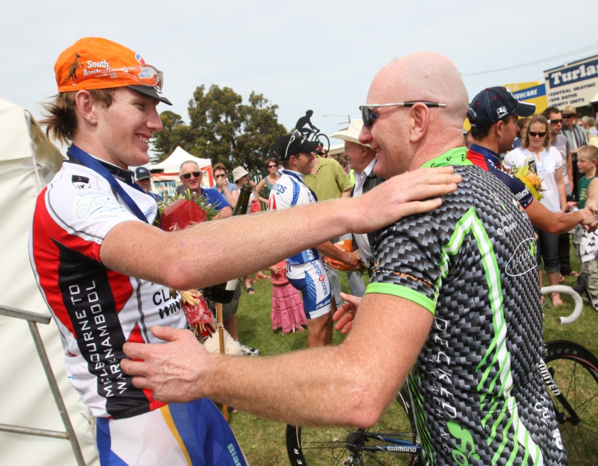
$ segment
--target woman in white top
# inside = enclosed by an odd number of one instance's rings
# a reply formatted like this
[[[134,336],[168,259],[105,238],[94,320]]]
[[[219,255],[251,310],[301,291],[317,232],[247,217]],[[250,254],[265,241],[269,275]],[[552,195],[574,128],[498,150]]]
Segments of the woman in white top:
[[[521,148],[515,149],[505,156],[504,165],[507,169],[528,165],[532,171],[535,171],[542,180],[541,192],[543,196],[540,202],[552,212],[567,211],[566,193],[562,170],[562,158],[558,150],[554,147],[550,147],[549,128],[548,121],[541,115],[535,115],[530,119]],[[540,282],[542,286],[542,260],[551,285],[558,285],[560,276],[560,263],[558,251],[559,235],[550,234],[536,228],[538,236],[537,248]],[[563,304],[559,294],[552,295],[553,305],[558,306]]]

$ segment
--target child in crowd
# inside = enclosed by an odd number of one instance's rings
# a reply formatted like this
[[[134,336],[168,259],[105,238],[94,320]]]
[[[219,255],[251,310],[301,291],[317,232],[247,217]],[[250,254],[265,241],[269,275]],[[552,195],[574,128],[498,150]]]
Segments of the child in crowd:
[[[272,306],[271,317],[273,331],[281,327],[283,335],[292,332],[299,332],[304,330],[302,326],[307,324],[301,296],[300,292],[291,285],[286,275],[286,264],[284,260],[277,264],[268,268],[271,272],[271,281],[273,286],[272,297]]]
[[[598,311],[598,260],[596,256],[598,249],[598,233],[589,233],[582,227],[578,225],[575,232],[574,241],[578,255],[582,263],[582,273],[578,279],[578,284],[573,288],[580,294],[585,291],[591,306]],[[590,145],[580,147],[577,154],[578,158],[577,164],[580,174],[586,175],[579,179],[577,188],[579,203],[579,208],[587,208],[598,209],[598,185],[595,181],[598,162],[598,148]]]

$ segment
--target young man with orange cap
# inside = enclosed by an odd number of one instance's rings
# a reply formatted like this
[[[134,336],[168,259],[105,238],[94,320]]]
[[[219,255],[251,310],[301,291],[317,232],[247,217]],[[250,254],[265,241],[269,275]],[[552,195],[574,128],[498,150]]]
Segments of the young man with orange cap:
[[[154,280],[142,280],[104,259],[104,248],[114,230],[131,222],[151,225],[157,214],[157,202],[136,184],[128,167],[147,164],[150,137],[163,127],[155,106],[160,102],[171,103],[162,93],[162,73],[146,63],[140,55],[116,43],[100,38],[83,38],[63,52],[55,65],[59,94],[46,106],[48,133],[65,142],[73,142],[68,151],[69,159],[38,199],[32,228],[30,254],[38,283],[61,331],[66,367],[69,378],[97,419],[97,442],[101,464],[246,464],[243,454],[228,425],[212,402],[206,399],[191,403],[170,405],[154,400],[149,392],[135,388],[119,366],[125,341],[158,341],[149,332],[150,325],[158,324],[185,329],[186,321],[178,294]],[[146,249],[132,234],[127,240],[130,253]]]
[[[246,460],[227,423],[208,398],[181,404],[167,404],[153,398],[150,391],[134,387],[131,377],[121,370],[125,342],[161,343],[150,328],[157,325],[181,329],[187,328],[179,294],[171,290],[202,288],[255,272],[331,238],[353,231],[363,233],[378,229],[406,215],[431,210],[441,203],[435,197],[454,191],[461,178],[450,169],[431,169],[390,180],[360,198],[338,200],[267,214],[208,222],[175,232],[166,232],[152,226],[157,213],[156,202],[135,184],[127,167],[148,164],[148,151],[151,135],[163,128],[156,107],[159,102],[170,103],[162,94],[163,73],[145,62],[140,55],[121,45],[102,38],[83,38],[60,54],[55,66],[59,94],[46,106],[47,133],[70,145],[67,161],[37,199],[30,239],[30,259],[38,284],[61,332],[66,367],[69,378],[97,419],[97,440],[101,465],[145,464],[160,465],[246,465]],[[283,237],[295,236],[298,225],[309,226],[309,234],[294,242],[272,242],[264,240],[273,230]],[[253,246],[252,254],[245,253],[248,240]],[[384,202],[384,211],[374,208]],[[244,241],[237,241],[242,230]]]

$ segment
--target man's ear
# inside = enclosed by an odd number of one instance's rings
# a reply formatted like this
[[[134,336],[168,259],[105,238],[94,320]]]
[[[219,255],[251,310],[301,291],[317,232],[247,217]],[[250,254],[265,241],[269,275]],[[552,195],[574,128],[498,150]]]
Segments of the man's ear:
[[[410,142],[418,142],[425,136],[429,124],[430,114],[430,110],[424,103],[417,103],[409,110],[410,122]]]
[[[495,122],[493,129],[498,139],[499,138],[500,138],[504,132],[505,122],[501,120],[499,120],[496,124]]]
[[[96,106],[98,103],[94,100],[89,91],[85,90],[81,90],[76,92],[75,101],[76,107],[80,116],[87,122],[91,124],[97,124],[97,119]]]

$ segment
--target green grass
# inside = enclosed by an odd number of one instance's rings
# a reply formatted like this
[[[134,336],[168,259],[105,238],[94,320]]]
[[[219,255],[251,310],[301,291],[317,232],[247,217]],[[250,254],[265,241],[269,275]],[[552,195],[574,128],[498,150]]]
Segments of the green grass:
[[[264,356],[269,356],[305,348],[307,332],[284,335],[271,329],[270,313],[271,309],[271,285],[268,280],[260,280],[253,285],[257,294],[249,296],[244,291],[237,315],[240,341],[247,345],[259,348]],[[230,423],[251,465],[288,465],[285,441],[285,425],[265,420],[243,412],[230,416]],[[594,354],[598,354],[598,314],[588,306],[584,306],[584,311],[581,317],[576,323],[568,325],[559,325],[556,321],[557,316],[571,314],[573,302],[564,295],[565,306],[557,309],[544,308],[545,340],[561,339],[572,340],[591,350]],[[403,414],[400,409],[394,409],[386,417],[396,416],[396,424],[404,423]],[[345,273],[341,273],[341,284],[344,290],[349,291]],[[334,344],[340,343],[343,337],[335,331]],[[579,265],[572,256],[574,268],[579,271]],[[575,283],[575,278],[568,278],[569,285]],[[575,464],[583,464],[581,459]],[[587,461],[595,461],[594,457]]]

